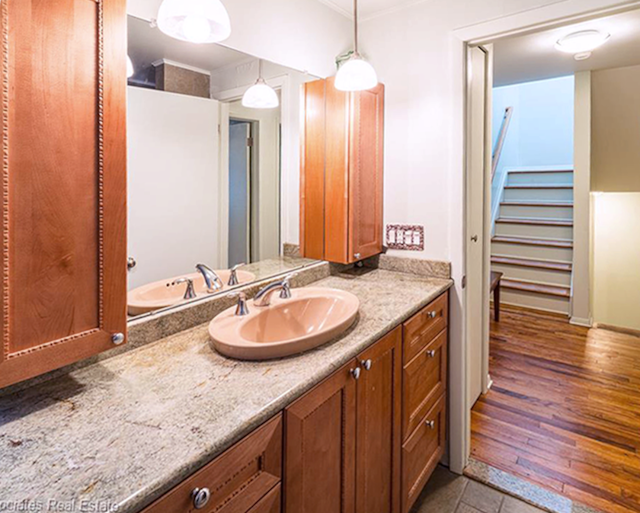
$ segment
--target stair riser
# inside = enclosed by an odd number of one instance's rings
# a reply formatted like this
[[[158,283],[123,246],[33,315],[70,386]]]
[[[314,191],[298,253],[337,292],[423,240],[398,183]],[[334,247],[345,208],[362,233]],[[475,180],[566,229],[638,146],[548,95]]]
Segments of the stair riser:
[[[520,200],[529,201],[573,201],[573,189],[504,189],[504,201],[516,201]]]
[[[500,217],[519,218],[531,218],[554,219],[573,220],[573,208],[567,207],[548,207],[526,206],[513,206],[501,205],[500,210]]]
[[[496,227],[495,234],[498,235],[533,238],[552,239],[568,240],[571,241],[573,237],[573,227],[544,226],[511,224],[509,223],[496,223]]]
[[[501,292],[501,305],[514,305],[518,306],[538,309],[548,311],[568,314],[570,309],[570,300],[568,299],[526,292],[517,291],[503,288]]]
[[[509,173],[508,178],[508,185],[522,185],[545,184],[573,185],[573,173],[569,172],[565,173]]]
[[[493,242],[491,249],[492,254],[495,254],[525,258],[560,261],[561,262],[572,262],[573,249],[533,246],[517,244],[499,243]]]
[[[550,270],[524,267],[511,265],[497,264],[492,264],[492,270],[504,273],[504,279],[510,279],[528,281],[564,286],[570,286],[571,282],[571,273],[567,272],[552,271]]]

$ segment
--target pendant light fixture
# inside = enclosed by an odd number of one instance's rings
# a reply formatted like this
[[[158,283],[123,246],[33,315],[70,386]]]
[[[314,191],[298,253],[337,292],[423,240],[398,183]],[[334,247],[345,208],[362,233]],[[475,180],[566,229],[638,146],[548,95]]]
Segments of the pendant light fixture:
[[[591,52],[604,44],[610,39],[611,34],[597,30],[584,30],[567,35],[556,42],[555,48],[562,52],[573,54],[576,60],[583,60],[587,59],[591,56]]]
[[[228,14],[224,6],[220,0],[163,0],[158,13],[157,24],[161,31],[173,38],[198,44],[205,43],[214,43],[222,41],[228,38],[231,32],[231,26]]]
[[[279,99],[275,90],[266,83],[262,76],[262,60],[259,58],[258,65],[258,69],[259,77],[255,84],[246,91],[242,99],[242,104],[244,107],[258,109],[266,109],[277,108],[279,105]]]
[[[335,86],[338,90],[345,91],[361,91],[371,89],[378,85],[378,78],[373,66],[361,57],[358,50],[358,0],[354,0],[354,51],[351,57],[342,65],[338,71],[335,82]]]

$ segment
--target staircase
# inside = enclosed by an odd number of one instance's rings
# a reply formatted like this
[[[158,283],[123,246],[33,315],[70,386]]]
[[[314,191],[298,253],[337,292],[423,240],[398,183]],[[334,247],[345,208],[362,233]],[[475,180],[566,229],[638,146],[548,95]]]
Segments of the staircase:
[[[502,303],[568,314],[570,306],[573,247],[573,170],[526,171],[509,171],[498,216],[495,222],[495,234],[492,240],[492,270],[504,273],[502,281]]]

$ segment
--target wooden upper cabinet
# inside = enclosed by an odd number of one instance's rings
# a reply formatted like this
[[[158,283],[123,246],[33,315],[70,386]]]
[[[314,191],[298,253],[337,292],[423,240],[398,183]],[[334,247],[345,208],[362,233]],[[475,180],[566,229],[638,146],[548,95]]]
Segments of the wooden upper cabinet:
[[[0,387],[38,375],[113,347],[112,335],[126,332],[126,0],[3,0],[0,4],[0,52],[2,119],[2,219],[1,226],[3,249],[0,310],[2,314],[2,348],[0,352]]]
[[[301,168],[301,252],[306,257],[341,263],[351,263],[381,253],[383,241],[383,168],[384,126],[384,86],[380,84],[372,90],[354,93],[348,93],[336,90],[333,78],[306,83],[303,89]]]

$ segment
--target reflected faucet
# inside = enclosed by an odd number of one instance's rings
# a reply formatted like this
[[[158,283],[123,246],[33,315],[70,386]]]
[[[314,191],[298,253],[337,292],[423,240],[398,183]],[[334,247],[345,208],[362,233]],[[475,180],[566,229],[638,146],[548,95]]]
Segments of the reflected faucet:
[[[197,297],[194,287],[194,281],[189,278],[184,277],[177,279],[170,285],[175,286],[183,283],[187,283],[187,285],[183,299],[187,300],[189,299],[193,299]]]
[[[230,275],[228,283],[228,286],[235,286],[239,284],[239,281],[237,275],[237,269],[247,264],[243,263],[240,263],[234,266],[233,266],[231,270],[230,271]]]
[[[281,280],[268,285],[258,292],[254,298],[254,305],[258,307],[265,307],[270,305],[272,294],[279,290],[281,299],[289,299],[292,297],[290,285],[290,281],[296,274],[290,274]]]
[[[198,264],[195,269],[202,274],[205,282],[207,293],[214,293],[220,290],[225,286],[217,274],[211,268],[204,264]]]

